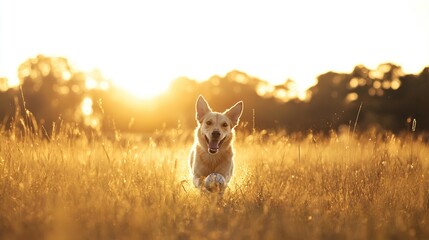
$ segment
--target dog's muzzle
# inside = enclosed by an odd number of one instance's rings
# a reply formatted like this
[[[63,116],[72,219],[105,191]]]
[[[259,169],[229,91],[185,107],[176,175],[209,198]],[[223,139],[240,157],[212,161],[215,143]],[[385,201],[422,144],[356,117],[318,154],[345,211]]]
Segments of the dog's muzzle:
[[[207,142],[208,146],[208,152],[211,154],[216,154],[218,151],[223,142],[224,142],[225,138],[224,137],[221,141],[220,139],[220,135],[221,135],[219,131],[213,131],[211,135],[211,139],[209,139],[205,134],[204,136]]]

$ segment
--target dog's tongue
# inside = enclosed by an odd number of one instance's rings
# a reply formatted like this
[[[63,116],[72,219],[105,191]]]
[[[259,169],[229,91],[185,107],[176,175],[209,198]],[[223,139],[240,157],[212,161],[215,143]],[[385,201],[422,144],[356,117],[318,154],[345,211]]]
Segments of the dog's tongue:
[[[217,140],[211,140],[209,143],[209,149],[210,151],[215,153],[216,152],[218,151],[219,147],[219,142],[221,141]]]

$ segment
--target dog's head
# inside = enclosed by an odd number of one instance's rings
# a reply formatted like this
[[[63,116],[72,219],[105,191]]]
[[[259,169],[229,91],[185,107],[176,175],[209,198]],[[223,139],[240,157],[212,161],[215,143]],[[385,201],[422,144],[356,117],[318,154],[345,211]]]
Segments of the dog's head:
[[[211,154],[216,154],[224,142],[232,138],[232,132],[234,128],[238,125],[239,119],[242,113],[243,109],[243,102],[241,101],[236,103],[234,106],[222,113],[217,112],[213,112],[205,99],[201,96],[199,96],[196,103],[196,118],[200,126],[200,131],[198,132],[200,139],[203,139],[201,144],[207,143],[207,151]]]

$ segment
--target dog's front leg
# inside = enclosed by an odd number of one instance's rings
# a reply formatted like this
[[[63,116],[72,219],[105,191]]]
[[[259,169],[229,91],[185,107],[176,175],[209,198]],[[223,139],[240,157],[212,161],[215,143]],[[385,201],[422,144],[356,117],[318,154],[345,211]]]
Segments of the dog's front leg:
[[[193,181],[194,185],[196,188],[200,188],[202,183],[204,179],[203,177],[199,177],[194,175],[193,177]]]

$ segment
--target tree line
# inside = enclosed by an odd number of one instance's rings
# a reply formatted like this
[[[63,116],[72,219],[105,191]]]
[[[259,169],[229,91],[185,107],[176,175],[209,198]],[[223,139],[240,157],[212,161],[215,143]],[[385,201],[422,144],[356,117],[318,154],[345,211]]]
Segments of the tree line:
[[[86,73],[72,68],[66,58],[39,55],[24,62],[18,68],[19,87],[7,88],[7,79],[0,79],[0,122],[2,130],[11,128],[18,118],[30,114],[37,123],[49,132],[55,122],[60,121],[78,125],[83,128],[94,129],[100,132],[116,129],[126,132],[150,132],[157,129],[182,127],[191,129],[196,125],[194,107],[197,96],[201,94],[209,101],[214,110],[224,110],[236,101],[243,100],[245,104],[241,128],[248,129],[281,129],[289,132],[318,131],[327,132],[354,128],[356,123],[357,131],[365,131],[372,128],[396,132],[409,130],[414,118],[418,122],[417,131],[429,131],[429,67],[424,68],[419,74],[405,74],[400,66],[390,63],[380,64],[377,69],[370,69],[362,65],[357,65],[351,73],[328,72],[320,75],[316,84],[307,90],[307,96],[303,99],[298,98],[293,80],[287,80],[282,84],[272,86],[267,82],[236,70],[231,71],[224,76],[215,75],[202,82],[183,77],[172,81],[168,90],[155,98],[143,101],[131,96],[105,79],[100,71]],[[135,81],[152,81],[140,75]]]

